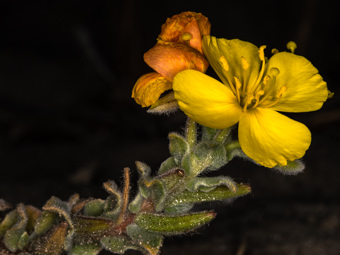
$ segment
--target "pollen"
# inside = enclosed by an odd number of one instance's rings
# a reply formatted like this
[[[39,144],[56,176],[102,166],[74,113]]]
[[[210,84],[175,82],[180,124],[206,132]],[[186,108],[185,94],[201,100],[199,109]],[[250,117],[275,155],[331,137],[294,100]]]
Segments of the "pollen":
[[[229,70],[229,66],[227,62],[227,61],[224,56],[221,56],[219,59],[220,63],[221,61],[222,66],[226,72],[227,71]]]
[[[191,34],[187,32],[183,34],[182,34],[181,38],[183,39],[181,40],[188,41],[192,39],[192,34]]]
[[[245,58],[243,57],[241,57],[241,64],[243,69],[246,70],[249,68],[249,64]]]
[[[260,45],[259,52],[259,57],[261,61],[265,61],[264,50],[266,47],[266,45],[262,45],[261,47]]]

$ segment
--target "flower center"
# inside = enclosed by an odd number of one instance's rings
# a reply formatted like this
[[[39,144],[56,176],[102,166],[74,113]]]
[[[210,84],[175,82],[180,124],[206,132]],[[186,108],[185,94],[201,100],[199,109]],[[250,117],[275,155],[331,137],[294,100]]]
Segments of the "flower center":
[[[280,88],[275,87],[276,79],[280,72],[278,68],[272,68],[266,72],[266,76],[265,74],[266,62],[264,54],[264,50],[267,46],[261,46],[259,49],[259,57],[261,61],[261,67],[257,79],[254,84],[248,84],[244,82],[243,85],[238,77],[234,76],[232,81],[228,76],[226,77],[231,88],[238,101],[244,112],[248,110],[254,109],[261,104],[261,107],[270,107],[276,104],[281,98],[283,93],[288,89],[285,85]],[[244,72],[251,68],[247,60],[243,57],[241,57],[241,67],[243,72]],[[225,71],[229,71],[229,66],[223,55],[219,59]]]

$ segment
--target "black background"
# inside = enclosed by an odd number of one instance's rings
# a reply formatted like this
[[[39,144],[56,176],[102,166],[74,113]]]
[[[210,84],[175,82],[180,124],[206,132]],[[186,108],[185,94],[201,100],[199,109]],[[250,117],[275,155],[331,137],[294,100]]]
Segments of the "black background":
[[[233,254],[245,247],[245,254],[338,254],[340,235],[339,137],[340,108],[339,91],[339,25],[336,1],[307,0],[303,1],[157,1],[73,1],[62,0],[58,1],[1,1],[0,7],[0,197],[14,205],[20,202],[41,207],[53,194],[64,200],[76,192],[83,197],[106,197],[101,183],[111,178],[121,185],[123,167],[131,167],[133,181],[138,177],[133,162],[139,160],[147,163],[155,170],[168,155],[168,145],[167,134],[171,131],[183,131],[186,116],[179,111],[169,116],[156,116],[148,114],[131,99],[131,89],[139,76],[152,70],[143,62],[142,54],[154,45],[161,26],[168,17],[186,10],[200,12],[209,18],[212,25],[211,34],[218,37],[243,39],[256,44],[284,50],[287,42],[294,39],[298,46],[296,53],[305,56],[316,66],[335,95],[317,112],[287,115],[309,126],[312,133],[312,144],[304,159],[307,167],[303,173],[296,176],[284,176],[276,172],[236,159],[217,173],[232,176],[236,181],[249,183],[254,191],[251,195],[236,201],[231,205],[221,203],[214,206],[219,214],[209,227],[197,231],[196,235],[166,239],[163,254],[188,254],[188,250],[194,254]]]

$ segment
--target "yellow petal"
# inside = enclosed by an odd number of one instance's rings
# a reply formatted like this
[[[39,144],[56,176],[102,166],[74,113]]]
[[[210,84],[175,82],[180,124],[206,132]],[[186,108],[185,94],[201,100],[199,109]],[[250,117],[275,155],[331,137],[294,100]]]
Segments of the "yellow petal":
[[[287,52],[280,52],[271,57],[267,65],[267,69],[269,72],[271,68],[276,68],[280,71],[276,78],[275,86],[277,90],[284,86],[288,89],[282,94],[281,100],[271,108],[279,111],[290,112],[303,112],[314,111],[320,109],[325,101],[327,100],[328,94],[327,84],[324,82],[322,77],[318,74],[318,70],[306,58]]]
[[[249,86],[254,85],[258,77],[261,64],[259,56],[259,48],[250,43],[236,39],[230,40],[222,39],[218,39],[212,36],[203,36],[203,50],[209,62],[224,84],[229,84],[234,81],[234,77],[237,77],[242,84]]]
[[[172,85],[172,83],[159,74],[155,72],[154,72],[143,75],[139,78],[133,88],[132,93],[132,98],[134,98],[137,104],[138,103],[139,104],[143,107],[147,107],[151,105],[157,101],[162,93],[167,90],[171,89]]]
[[[301,158],[309,147],[311,142],[311,136],[310,132],[306,126],[283,115],[270,109],[258,108],[254,110],[245,112],[240,118],[238,134],[241,147],[245,154],[261,165],[271,168],[277,165],[283,166],[287,164],[287,160],[292,161]]]
[[[202,125],[207,127],[219,129],[227,128],[237,123],[242,110],[237,101],[236,98],[229,88],[218,81],[198,71],[192,70],[186,70],[177,74],[174,79],[173,85],[173,89],[175,93],[175,97],[178,101],[180,109],[193,120]]]

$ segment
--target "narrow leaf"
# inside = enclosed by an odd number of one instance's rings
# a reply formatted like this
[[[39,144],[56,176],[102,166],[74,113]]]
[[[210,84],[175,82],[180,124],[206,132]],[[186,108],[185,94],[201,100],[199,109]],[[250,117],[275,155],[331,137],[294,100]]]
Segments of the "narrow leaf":
[[[144,229],[149,231],[166,235],[171,235],[182,234],[194,230],[199,227],[209,222],[216,217],[216,213],[212,212],[198,212],[200,213],[195,213],[177,216],[171,216],[159,214],[142,213],[136,216],[135,223],[140,227]]]
[[[252,191],[251,190],[250,186],[243,184],[239,184],[235,185],[237,186],[236,192],[231,191],[228,187],[224,186],[220,186],[209,192],[204,192],[199,190],[194,192],[191,192],[187,190],[178,195],[174,200],[173,199],[169,205],[170,206],[177,206],[181,204],[201,203],[204,202],[216,201],[219,200],[232,199],[240,197],[250,193]]]

